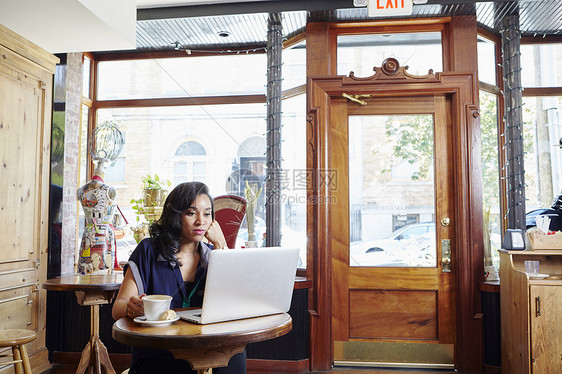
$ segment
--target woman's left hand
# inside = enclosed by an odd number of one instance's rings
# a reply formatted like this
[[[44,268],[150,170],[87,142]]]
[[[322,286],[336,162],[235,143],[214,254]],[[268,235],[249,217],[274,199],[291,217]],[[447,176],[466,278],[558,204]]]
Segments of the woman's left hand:
[[[214,219],[209,228],[205,234],[205,236],[213,245],[215,249],[222,249],[227,248],[226,240],[219,223]]]

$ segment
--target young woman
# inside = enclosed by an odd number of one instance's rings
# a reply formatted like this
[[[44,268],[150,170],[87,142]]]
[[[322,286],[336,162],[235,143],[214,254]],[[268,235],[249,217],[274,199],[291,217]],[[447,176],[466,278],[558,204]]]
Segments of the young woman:
[[[205,283],[209,252],[215,248],[219,249],[226,248],[226,240],[219,225],[214,219],[213,201],[205,184],[198,182],[182,183],[174,188],[165,201],[161,218],[150,226],[150,237],[141,241],[130,257],[124,268],[124,279],[112,309],[112,315],[115,320],[126,316],[132,318],[144,315],[142,296],[149,294],[164,294],[172,296],[171,308],[194,307],[201,307]],[[185,360],[176,360],[170,351],[132,347],[132,357],[131,374],[158,373],[195,373]],[[246,373],[245,352],[233,356],[227,367],[213,370],[221,374],[235,374]],[[204,236],[210,244],[202,242]]]

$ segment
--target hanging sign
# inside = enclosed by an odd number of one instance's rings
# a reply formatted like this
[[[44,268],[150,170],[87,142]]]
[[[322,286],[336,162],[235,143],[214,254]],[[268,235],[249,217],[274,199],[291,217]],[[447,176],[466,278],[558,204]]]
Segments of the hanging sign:
[[[368,15],[371,17],[382,17],[386,16],[407,15],[411,15],[413,7],[413,0],[369,0],[368,5]]]

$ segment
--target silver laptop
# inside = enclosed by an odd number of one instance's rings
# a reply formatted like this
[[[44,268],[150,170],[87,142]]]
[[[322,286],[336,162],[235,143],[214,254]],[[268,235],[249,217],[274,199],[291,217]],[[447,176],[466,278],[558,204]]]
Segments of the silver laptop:
[[[266,247],[262,248],[249,248],[218,250],[214,250],[210,252],[202,309],[198,309],[176,312],[181,319],[200,324],[206,324],[287,312],[290,306],[299,256],[299,248]]]

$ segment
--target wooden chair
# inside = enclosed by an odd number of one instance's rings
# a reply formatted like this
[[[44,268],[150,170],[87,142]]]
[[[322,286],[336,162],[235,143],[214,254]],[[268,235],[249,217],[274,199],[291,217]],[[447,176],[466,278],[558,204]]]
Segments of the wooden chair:
[[[8,330],[0,330],[0,348],[8,347],[12,347],[12,354],[6,354],[0,355],[0,357],[12,357],[13,361],[4,362],[0,362],[0,365],[14,364],[15,372],[17,374],[25,373],[26,374],[32,374],[31,368],[25,344],[36,339],[37,335],[34,331],[21,329],[12,329]]]
[[[244,217],[246,208],[246,200],[240,196],[234,195],[224,195],[214,198],[215,219],[219,224],[224,234],[228,248],[234,248],[239,229]]]

